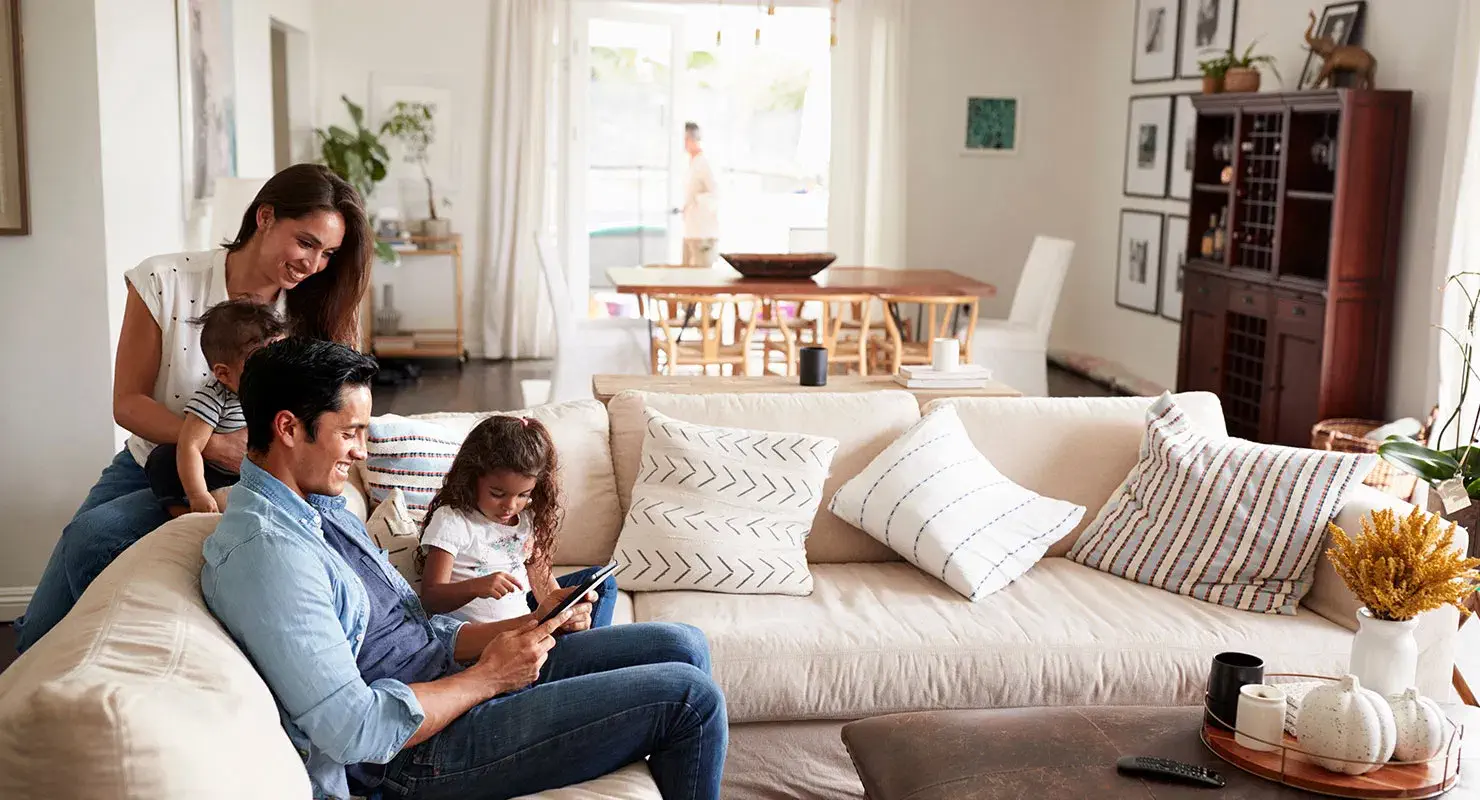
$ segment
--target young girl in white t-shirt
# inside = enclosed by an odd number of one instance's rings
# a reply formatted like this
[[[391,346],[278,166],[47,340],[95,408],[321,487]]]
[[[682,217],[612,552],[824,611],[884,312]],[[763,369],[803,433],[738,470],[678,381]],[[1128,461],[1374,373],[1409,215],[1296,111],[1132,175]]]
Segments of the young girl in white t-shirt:
[[[443,613],[471,622],[498,622],[530,613],[552,591],[580,584],[597,566],[555,579],[551,571],[554,537],[562,516],[556,449],[547,428],[536,419],[495,415],[481,422],[465,439],[437,495],[431,500],[422,526],[421,553],[424,558],[421,594],[423,606],[429,613]],[[610,625],[616,594],[615,579],[610,577],[597,588],[598,599],[592,607],[592,628]]]

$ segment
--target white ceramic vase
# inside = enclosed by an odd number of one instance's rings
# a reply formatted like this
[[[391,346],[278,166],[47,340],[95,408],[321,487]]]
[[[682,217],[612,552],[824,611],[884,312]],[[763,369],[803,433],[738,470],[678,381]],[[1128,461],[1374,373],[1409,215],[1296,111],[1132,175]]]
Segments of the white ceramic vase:
[[[1416,683],[1418,649],[1415,636],[1417,618],[1404,621],[1391,621],[1378,619],[1364,606],[1357,613],[1359,628],[1353,640],[1348,672],[1359,679],[1362,686],[1386,696],[1399,694]]]

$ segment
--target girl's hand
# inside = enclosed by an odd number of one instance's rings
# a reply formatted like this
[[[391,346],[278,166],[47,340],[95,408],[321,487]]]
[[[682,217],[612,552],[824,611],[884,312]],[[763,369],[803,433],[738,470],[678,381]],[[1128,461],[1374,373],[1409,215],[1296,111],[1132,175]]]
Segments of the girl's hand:
[[[569,618],[558,628],[556,632],[567,633],[587,630],[591,627],[593,604],[597,599],[596,590],[587,591],[587,595],[568,610]],[[567,587],[548,593],[533,615],[535,619],[540,619],[579,587]]]
[[[497,599],[522,590],[523,588],[514,576],[506,572],[495,572],[485,576],[469,581],[478,597],[492,598]]]

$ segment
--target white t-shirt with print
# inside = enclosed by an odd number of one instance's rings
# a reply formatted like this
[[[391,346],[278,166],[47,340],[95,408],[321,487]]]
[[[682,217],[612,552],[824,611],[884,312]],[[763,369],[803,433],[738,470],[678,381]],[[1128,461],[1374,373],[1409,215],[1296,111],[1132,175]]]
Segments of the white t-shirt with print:
[[[497,523],[476,512],[468,513],[444,506],[435,510],[421,538],[422,547],[434,547],[454,555],[451,579],[457,581],[484,576],[496,572],[506,572],[513,575],[523,589],[498,598],[477,598],[449,615],[470,622],[493,622],[505,620],[529,613],[526,594],[530,587],[525,563],[532,545],[532,529],[528,515],[521,515],[513,527]]]
[[[200,347],[200,327],[189,322],[211,307],[227,299],[226,276],[226,249],[169,254],[151,257],[126,273],[125,278],[142,299],[162,333],[162,352],[152,398],[177,415],[182,415],[186,404],[197,391],[211,380],[211,368]],[[126,445],[140,465],[144,465],[155,444],[133,434]],[[276,309],[280,316],[285,312],[285,293],[279,291]]]

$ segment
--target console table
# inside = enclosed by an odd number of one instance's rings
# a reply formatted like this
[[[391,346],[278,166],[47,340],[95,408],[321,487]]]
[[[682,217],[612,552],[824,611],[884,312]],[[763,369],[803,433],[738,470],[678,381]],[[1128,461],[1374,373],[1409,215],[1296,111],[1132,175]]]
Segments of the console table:
[[[922,407],[934,400],[953,397],[1020,397],[1020,392],[1005,384],[990,382],[984,389],[906,389],[895,382],[892,376],[871,376],[843,375],[829,376],[827,385],[820,387],[801,386],[795,376],[739,376],[598,374],[592,377],[593,396],[605,404],[617,393],[626,390],[683,394],[782,393],[854,393],[889,390],[908,391],[916,397]]]

